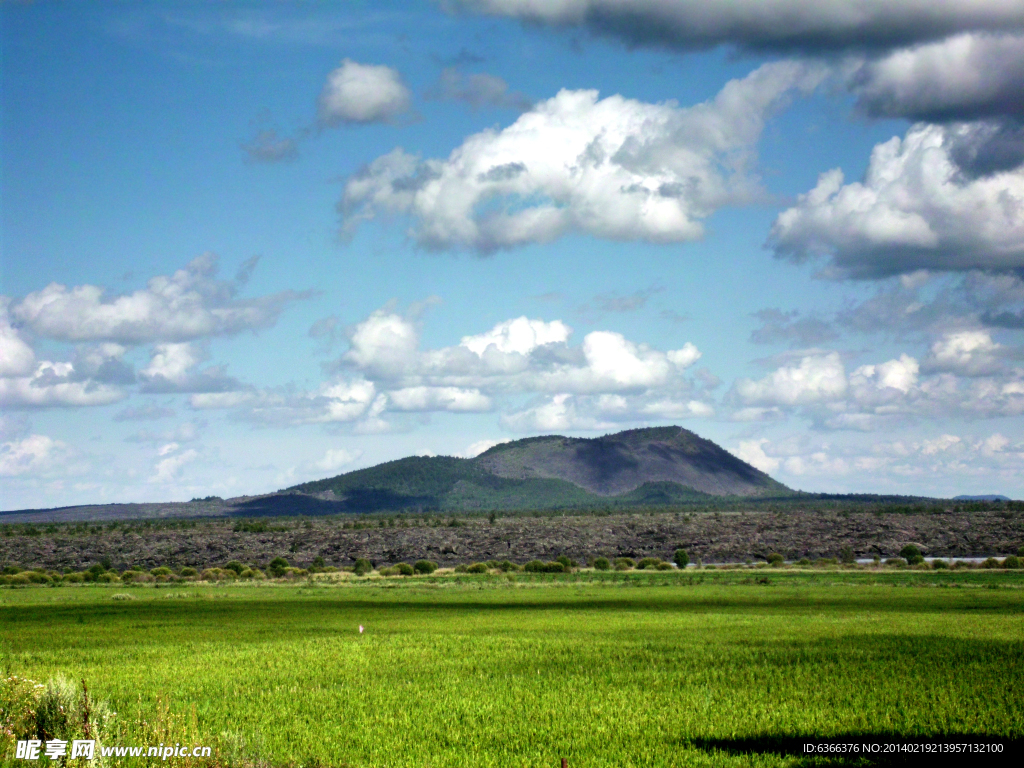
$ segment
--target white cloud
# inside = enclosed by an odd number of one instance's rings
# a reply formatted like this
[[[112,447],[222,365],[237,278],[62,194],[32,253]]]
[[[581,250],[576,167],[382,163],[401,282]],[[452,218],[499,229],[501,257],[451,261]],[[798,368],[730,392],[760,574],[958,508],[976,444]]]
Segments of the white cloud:
[[[241,384],[227,375],[223,366],[211,366],[201,370],[196,370],[197,366],[207,358],[207,350],[195,347],[191,342],[158,344],[154,346],[149,364],[139,372],[143,392],[158,393],[197,392],[227,392],[241,390]]]
[[[491,399],[476,389],[463,389],[455,387],[432,387],[420,386],[388,391],[387,396],[389,410],[404,411],[433,411],[478,412],[491,410],[493,405]]]
[[[990,333],[984,330],[950,332],[932,345],[926,363],[931,370],[948,371],[966,376],[974,376],[990,374],[1000,369],[1002,346],[992,340]]]
[[[274,324],[285,304],[309,295],[289,290],[253,299],[237,299],[236,295],[247,274],[245,268],[237,281],[216,280],[217,260],[215,256],[208,254],[197,258],[171,276],[161,276],[151,279],[145,289],[108,299],[102,287],[83,284],[70,289],[55,282],[11,305],[10,313],[12,318],[40,336],[62,341],[112,341],[128,344],[184,341],[269,327]]]
[[[964,33],[939,41],[906,48],[865,63],[851,74],[851,87],[858,97],[859,106],[873,116],[904,117],[937,121],[974,119],[996,115],[1021,114],[1024,108],[1020,95],[1020,83],[1024,81],[1024,37],[1005,34]]]
[[[464,458],[473,458],[498,445],[509,442],[509,439],[485,439],[477,441],[469,445],[461,455]]]
[[[0,299],[0,377],[23,376],[30,374],[35,366],[35,356],[33,350],[10,324],[5,299]]]
[[[707,48],[729,43],[756,49],[794,49],[815,51],[888,47],[941,38],[960,31],[985,30],[996,32],[1024,28],[1024,12],[1018,3],[1001,0],[973,0],[967,3],[950,0],[835,0],[813,3],[802,0],[732,0],[723,3],[700,0],[564,0],[549,3],[539,0],[455,0],[455,5],[484,13],[561,26],[577,26],[617,38],[630,45],[650,45],[684,49]]]
[[[883,390],[889,388],[897,390],[903,393],[907,393],[917,385],[920,367],[917,360],[903,353],[899,358],[875,365],[865,365],[856,369],[851,377],[851,385],[858,390],[863,384]]]
[[[0,444],[0,476],[18,476],[42,473],[52,468],[57,462],[66,457],[69,451],[66,444],[44,435],[34,434],[21,439]]]
[[[912,126],[904,139],[896,137],[874,148],[864,182],[843,183],[843,174],[838,168],[822,174],[816,187],[776,219],[770,239],[778,255],[800,260],[821,255],[831,256],[834,274],[870,277],[912,272],[919,269],[960,271],[969,269],[1010,270],[1024,268],[1024,167],[969,180],[964,178],[950,155],[950,142],[973,128],[967,124],[947,128],[931,125]]]
[[[764,472],[770,474],[778,469],[781,461],[777,458],[769,457],[762,448],[770,441],[763,439],[742,441],[734,452],[737,457]]]
[[[547,322],[540,320],[531,320],[524,316],[520,317],[500,323],[489,331],[478,335],[463,337],[460,343],[480,357],[484,356],[489,347],[493,346],[496,351],[505,354],[515,353],[526,356],[541,345],[567,342],[572,332],[571,328],[558,320]]]
[[[314,468],[327,472],[334,472],[345,466],[349,465],[361,457],[362,451],[352,451],[340,449],[328,449],[322,458],[314,464]]]
[[[411,93],[396,70],[388,66],[361,64],[346,58],[341,65],[330,73],[320,95],[318,105],[318,117],[320,124],[328,126],[343,123],[362,123],[391,122],[411,108]]]
[[[781,367],[760,380],[738,379],[733,388],[742,402],[749,404],[794,406],[839,400],[846,396],[848,384],[843,363],[837,351],[824,354],[813,354],[802,357],[797,363]]]
[[[74,363],[43,361],[38,363],[31,376],[0,378],[0,405],[11,407],[47,407],[104,405],[123,400],[127,395],[122,389],[89,379],[79,380]]]
[[[746,170],[767,116],[792,89],[812,90],[826,74],[823,67],[792,61],[765,64],[743,79],[729,82],[712,101],[684,109],[672,103],[648,104],[616,95],[599,100],[596,90],[564,91],[536,105],[503,131],[488,130],[469,137],[446,158],[422,161],[398,148],[376,160],[348,181],[340,204],[345,232],[380,214],[404,214],[413,218],[412,238],[429,249],[470,248],[481,252],[552,240],[575,230],[608,239],[677,242],[699,239],[703,234],[702,220],[725,204],[748,201],[760,191]]]
[[[149,483],[165,484],[174,482],[180,477],[183,467],[199,458],[199,452],[191,448],[182,453],[164,458],[156,464],[154,473],[149,479]]]

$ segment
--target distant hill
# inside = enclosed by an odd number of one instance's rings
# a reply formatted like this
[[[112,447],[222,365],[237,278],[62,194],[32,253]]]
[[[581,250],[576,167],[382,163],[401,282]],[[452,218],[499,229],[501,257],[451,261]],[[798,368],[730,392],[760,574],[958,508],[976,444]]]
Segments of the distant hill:
[[[528,438],[495,446],[472,460],[449,457],[409,457],[326,479],[295,485],[272,498],[252,499],[253,512],[267,514],[270,506],[281,508],[326,502],[339,507],[338,511],[363,511],[417,508],[458,511],[467,510],[668,504],[714,497],[790,496],[793,491],[713,443],[677,426],[626,431],[593,439],[552,436]],[[296,495],[313,498],[301,501]]]
[[[1010,499],[1004,495],[994,494],[985,494],[981,495],[960,495],[953,497],[953,501],[1010,501]]]

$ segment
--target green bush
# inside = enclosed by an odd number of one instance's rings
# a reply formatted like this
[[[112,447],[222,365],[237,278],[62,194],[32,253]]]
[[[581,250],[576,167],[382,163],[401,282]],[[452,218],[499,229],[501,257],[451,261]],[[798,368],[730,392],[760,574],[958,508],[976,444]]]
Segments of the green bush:
[[[560,562],[556,561],[552,561],[544,564],[544,572],[549,573],[557,573],[564,572],[568,569]]]
[[[5,575],[15,575],[21,572],[21,570],[18,566],[12,565],[7,565],[0,572],[0,574]]]
[[[418,573],[423,574],[430,574],[437,570],[438,564],[432,561],[426,560],[418,560],[413,565],[414,570]]]
[[[398,572],[399,575],[406,576],[410,576],[414,575],[415,571],[413,566],[407,563],[403,562],[399,562],[394,566]]]
[[[931,567],[936,570],[941,570],[949,568],[949,564],[946,560],[940,559],[936,559],[931,562]]]
[[[382,566],[377,569],[377,572],[382,576],[396,576],[400,575],[398,570],[396,566]]]
[[[619,557],[614,560],[614,566],[624,565],[628,568],[633,568],[635,565],[635,561],[628,557]]]
[[[658,558],[650,557],[644,557],[636,565],[636,569],[643,570],[649,568],[654,568],[662,561]]]
[[[470,565],[466,567],[466,572],[476,574],[487,573],[489,569],[486,563],[478,562]]]
[[[465,564],[461,564],[456,566],[453,570],[456,573],[466,573],[469,567]]]
[[[1002,565],[1003,568],[1012,569],[1017,569],[1021,568],[1021,559],[1014,555],[1010,555],[1003,560]]]
[[[194,568],[186,566],[180,569],[179,575],[184,578],[190,577],[194,577],[198,575],[198,571]]]
[[[368,559],[360,558],[355,561],[353,571],[357,576],[363,576],[369,573],[373,570],[373,565]]]
[[[97,563],[87,569],[87,572],[91,574],[95,577],[101,574],[106,572],[106,569],[102,565]]]
[[[326,563],[323,557],[318,555],[312,562],[309,570],[314,573],[319,572],[323,572],[326,567]]]
[[[995,569],[1000,567],[1000,564],[998,560],[992,557],[988,557],[980,565],[981,568],[990,569]]]
[[[689,563],[689,557],[685,549],[679,548],[675,550],[673,557],[673,562],[681,569],[685,568]]]
[[[915,565],[923,561],[923,557],[918,547],[913,544],[907,544],[899,552],[900,557],[905,559],[910,565]]]
[[[597,557],[593,562],[593,567],[597,570],[602,571],[606,571],[610,569],[611,565],[610,561],[605,557]]]
[[[523,571],[534,573],[540,572],[544,572],[545,568],[545,564],[539,560],[532,560],[523,565]]]
[[[782,554],[776,553],[771,553],[767,556],[766,560],[770,565],[778,567],[784,564],[784,558]]]
[[[619,562],[614,565],[614,570],[619,571],[627,571],[631,569],[629,565],[625,563]]]
[[[508,560],[503,560],[495,563],[493,567],[502,572],[513,572],[518,570],[520,568],[515,564]]]
[[[131,569],[124,572],[121,577],[123,582],[130,583],[140,583],[153,581],[156,579],[151,575],[143,571]]]
[[[801,558],[801,559],[797,561],[796,565],[803,566],[809,566],[811,565],[811,561],[807,558]]]
[[[840,549],[839,558],[841,562],[848,565],[856,563],[856,556],[854,551],[850,546],[845,546]]]
[[[655,567],[658,571],[674,570],[674,567],[672,563],[661,561]]]
[[[236,560],[232,560],[227,563],[224,567],[226,569],[234,571],[236,574],[241,575],[246,568],[242,563]],[[159,574],[154,573],[155,576]]]
[[[80,583],[84,581],[84,576],[80,573],[71,573],[64,576],[63,581],[67,583]]]
[[[573,559],[570,558],[565,555],[561,555],[554,560],[562,564],[565,570],[577,567],[578,563]]]
[[[285,571],[289,566],[288,561],[284,558],[279,556],[270,561],[267,569],[271,576],[279,578],[284,575]]]
[[[173,571],[169,568],[164,566],[165,567],[158,567],[150,570],[150,574],[153,576],[166,576],[173,575]]]

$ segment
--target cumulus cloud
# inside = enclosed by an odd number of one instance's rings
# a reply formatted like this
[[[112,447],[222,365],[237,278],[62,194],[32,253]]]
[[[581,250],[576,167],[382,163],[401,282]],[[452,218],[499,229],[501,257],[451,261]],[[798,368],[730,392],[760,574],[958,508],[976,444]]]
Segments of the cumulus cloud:
[[[949,333],[932,345],[928,356],[925,360],[926,366],[932,370],[952,372],[964,376],[979,376],[992,374],[999,370],[1002,364],[1002,357],[1005,350],[1001,345],[993,341],[989,332],[984,330],[973,330]]]
[[[673,350],[662,351],[631,341],[615,331],[596,331],[586,334],[579,345],[570,344],[573,329],[560,320],[547,321],[523,316],[500,322],[484,332],[463,336],[457,345],[424,350],[416,308],[404,315],[389,304],[346,330],[350,348],[325,370],[333,371],[334,379],[311,391],[267,390],[193,394],[189,402],[194,409],[235,408],[239,417],[264,425],[311,424],[347,424],[356,431],[371,432],[389,429],[388,414],[444,412],[457,413],[503,411],[503,422],[525,430],[528,423],[541,423],[544,412],[578,409],[578,415],[560,422],[577,424],[576,428],[597,428],[606,424],[713,415],[714,409],[686,373],[702,354],[690,341]],[[720,382],[704,372],[700,378],[703,385]],[[530,407],[521,406],[523,397],[539,398]],[[530,408],[538,415],[525,415]]]
[[[49,470],[69,454],[69,447],[64,443],[44,435],[34,434],[21,439],[0,444],[0,476],[14,476],[38,474]]]
[[[769,237],[777,255],[799,261],[822,255],[830,256],[832,274],[865,278],[912,272],[921,269],[944,271],[986,270],[1007,271],[1024,268],[1024,168],[971,180],[961,178],[948,145],[971,126],[915,125],[902,140],[898,136],[874,148],[864,182],[844,183],[842,171],[836,168],[821,175],[817,187],[798,199],[798,204],[778,215]]]
[[[660,46],[688,50],[732,44],[752,49],[821,51],[891,47],[938,39],[963,31],[1002,31],[1024,29],[1024,10],[1018,4],[1001,0],[976,0],[967,3],[950,0],[835,0],[813,4],[799,0],[740,0],[712,3],[701,0],[563,0],[559,2],[538,2],[534,0],[455,0],[454,5],[482,13],[506,16],[532,22],[585,28],[595,33],[614,37],[630,45]]]
[[[837,351],[823,354],[812,354],[804,356],[794,363],[780,367],[761,380],[739,379],[734,385],[734,391],[742,402],[754,405],[777,405],[794,406],[836,400],[845,396],[848,385],[844,363]]]
[[[396,70],[388,66],[361,64],[346,58],[341,65],[330,73],[320,95],[318,105],[318,120],[321,126],[333,126],[344,123],[368,123],[391,122],[409,110],[411,105],[411,93]]]
[[[155,277],[148,282],[147,287],[129,294],[108,298],[102,286],[82,285],[71,288],[54,283],[11,304],[10,314],[15,323],[42,337],[63,341],[107,341],[130,345],[154,342],[178,342],[271,327],[288,303],[308,297],[310,292],[285,291],[253,299],[241,299],[236,296],[247,275],[243,273],[233,281],[217,280],[217,256],[206,254],[195,259],[172,275]]]
[[[31,347],[10,324],[7,309],[8,300],[0,297],[0,377],[19,376],[29,375],[35,366],[35,355]]]
[[[72,362],[40,361],[30,376],[0,378],[0,405],[11,407],[46,407],[107,405],[124,399],[127,395],[123,389],[87,378],[83,380]]]
[[[353,463],[361,457],[362,451],[357,450],[353,451],[337,448],[339,449],[328,449],[320,460],[314,463],[313,468],[327,472],[335,472],[343,467]]]
[[[1024,101],[1020,85],[1024,80],[1024,35],[964,33],[943,40],[894,51],[879,58],[866,61],[851,73],[850,86],[858,98],[858,106],[870,116],[906,118],[933,122],[960,121],[1009,116],[1024,116]]]
[[[475,110],[486,106],[513,109],[523,111],[531,108],[533,102],[523,94],[509,90],[509,86],[502,78],[486,73],[477,73],[465,74],[456,67],[446,67],[441,73],[438,84],[427,96],[443,100],[464,102]]]
[[[184,467],[193,462],[199,457],[199,453],[193,448],[174,455],[167,456],[155,464],[154,473],[150,478],[148,482],[156,484],[168,484],[176,481],[180,476]],[[170,450],[159,454],[163,456],[178,449],[178,445],[164,446]]]
[[[412,218],[411,237],[421,246],[433,250],[465,248],[483,252],[552,240],[574,231],[609,239],[680,243],[703,236],[703,219],[725,204],[749,201],[760,191],[747,169],[767,117],[793,89],[813,90],[825,75],[823,67],[792,61],[765,64],[743,79],[730,81],[712,101],[684,109],[672,103],[648,104],[616,95],[599,100],[596,90],[560,91],[555,97],[539,103],[504,130],[488,130],[469,137],[445,159],[422,160],[398,148],[378,158],[348,180],[339,206],[343,231],[350,234],[362,222],[392,213]]]
[[[196,367],[207,358],[206,350],[186,342],[178,343],[158,344],[154,346],[149,364],[138,373],[142,383],[141,391],[151,393],[228,392],[242,390],[242,386],[238,381],[226,375],[224,366],[210,366],[200,371]]]

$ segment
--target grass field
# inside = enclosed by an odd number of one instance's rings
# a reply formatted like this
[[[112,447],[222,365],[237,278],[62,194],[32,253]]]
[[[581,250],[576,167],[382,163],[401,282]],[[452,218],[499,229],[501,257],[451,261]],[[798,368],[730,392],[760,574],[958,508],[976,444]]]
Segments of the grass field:
[[[44,681],[58,674],[81,680],[116,712],[107,743],[144,744],[162,741],[212,745],[220,764],[336,766],[556,766],[564,755],[572,766],[809,765],[795,748],[807,736],[986,735],[1018,740],[1024,737],[1024,575],[1010,572],[835,572],[709,572],[701,577],[679,572],[445,577],[376,580],[342,584],[107,586],[0,589],[0,664],[3,672]],[[3,754],[0,764],[29,765]]]

